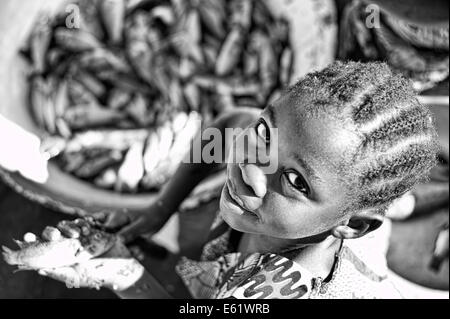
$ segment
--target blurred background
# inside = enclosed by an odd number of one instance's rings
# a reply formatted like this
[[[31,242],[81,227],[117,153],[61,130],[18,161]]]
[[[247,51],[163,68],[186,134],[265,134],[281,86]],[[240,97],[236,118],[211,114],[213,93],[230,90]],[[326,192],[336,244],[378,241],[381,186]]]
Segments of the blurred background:
[[[390,234],[385,250],[388,268],[413,298],[448,297],[449,283],[448,234],[449,86],[449,39],[448,2],[444,0],[389,1],[385,0],[240,0],[77,0],[0,0],[0,245],[12,246],[12,240],[27,232],[40,232],[44,227],[75,216],[100,211],[139,209],[148,205],[173,173],[197,131],[197,118],[207,123],[223,113],[239,107],[261,108],[279,97],[282,90],[309,72],[322,69],[335,60],[386,61],[395,70],[410,78],[421,102],[430,106],[436,118],[441,146],[440,161],[428,182],[420,185],[393,207],[388,215]],[[196,256],[203,238],[193,238],[183,228],[203,230],[199,216],[205,216],[215,207],[223,176],[219,174],[198,187],[163,231],[141,247],[153,272],[176,297],[185,297],[186,293],[179,280],[171,274],[177,254]],[[115,298],[109,291],[69,290],[64,285],[29,272],[13,273],[13,269],[0,260],[0,298]]]

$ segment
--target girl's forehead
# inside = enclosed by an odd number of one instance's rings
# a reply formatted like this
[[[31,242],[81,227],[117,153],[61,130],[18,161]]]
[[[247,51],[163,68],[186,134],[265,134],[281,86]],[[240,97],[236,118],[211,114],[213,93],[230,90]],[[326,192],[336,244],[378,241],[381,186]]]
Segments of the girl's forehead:
[[[343,163],[347,163],[358,146],[360,142],[360,138],[356,132],[347,128],[334,118],[327,115],[310,117],[299,114],[303,110],[299,106],[288,103],[282,99],[272,106],[268,113],[273,112],[273,116],[276,122],[274,125],[278,130],[278,136],[280,148],[280,155],[286,159],[293,159],[300,158],[307,163],[320,175],[332,176],[341,174]]]
[[[289,103],[288,99],[282,98],[273,105],[268,107],[267,114],[270,114],[271,120],[279,133],[280,142],[289,142],[289,146],[293,152],[314,152],[314,156],[322,156],[334,158],[339,158],[352,152],[360,143],[360,137],[356,129],[344,124],[333,116],[330,116],[325,113],[316,114],[315,116],[308,116],[308,112],[302,104]]]

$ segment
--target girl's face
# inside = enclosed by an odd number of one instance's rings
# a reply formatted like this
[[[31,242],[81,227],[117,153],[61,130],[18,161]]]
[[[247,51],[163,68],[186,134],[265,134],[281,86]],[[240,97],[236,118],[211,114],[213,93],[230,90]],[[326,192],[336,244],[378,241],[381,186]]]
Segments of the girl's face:
[[[236,139],[235,144],[245,135],[249,136],[249,148],[262,141],[269,147],[274,143],[274,138],[278,138],[278,168],[274,174],[265,174],[261,165],[232,163],[228,165],[228,178],[221,197],[221,215],[230,226],[238,231],[286,239],[300,239],[322,234],[348,219],[341,211],[348,202],[348,195],[349,190],[340,177],[342,169],[341,164],[350,150],[358,141],[357,135],[346,130],[333,119],[325,116],[309,117],[301,115],[305,113],[304,106],[293,104],[287,95],[265,110],[259,120],[253,124],[241,135]],[[276,156],[275,151],[270,148],[270,156]]]

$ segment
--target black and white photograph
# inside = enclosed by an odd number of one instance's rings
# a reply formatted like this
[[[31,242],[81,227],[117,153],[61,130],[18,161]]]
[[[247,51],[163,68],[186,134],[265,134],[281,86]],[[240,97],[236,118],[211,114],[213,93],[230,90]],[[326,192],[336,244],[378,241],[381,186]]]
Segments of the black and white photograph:
[[[170,311],[183,319],[252,314],[262,318],[277,314],[269,299],[386,300],[449,300],[449,2],[445,0],[0,0],[0,299],[108,299],[176,300]],[[218,298],[226,303],[207,303]]]

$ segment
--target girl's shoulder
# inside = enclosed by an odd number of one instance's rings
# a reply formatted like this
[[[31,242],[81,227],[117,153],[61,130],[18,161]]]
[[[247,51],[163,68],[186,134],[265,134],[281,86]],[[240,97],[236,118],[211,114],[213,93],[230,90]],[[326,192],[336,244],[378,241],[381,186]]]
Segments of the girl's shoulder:
[[[393,299],[403,298],[402,294],[392,282],[389,277],[389,271],[386,256],[389,244],[389,238],[391,230],[391,223],[387,220],[380,228],[362,238],[351,240],[346,240],[337,256],[335,266],[331,276],[325,280],[318,279],[312,293],[311,298],[323,299],[324,298],[333,299],[337,298],[344,299]]]
[[[397,299],[402,298],[402,294],[389,279],[387,273],[381,272],[365,260],[348,246],[343,246],[342,250],[336,262],[335,268],[331,277],[326,281],[316,277],[310,298],[313,299]]]

